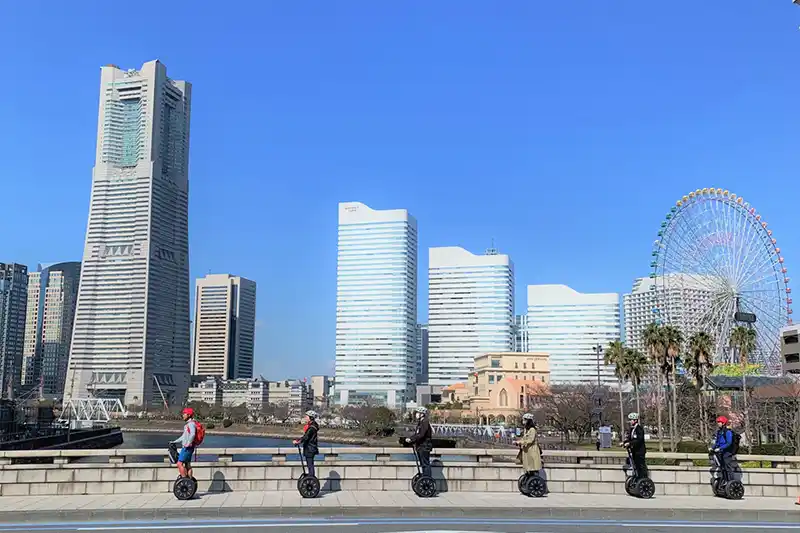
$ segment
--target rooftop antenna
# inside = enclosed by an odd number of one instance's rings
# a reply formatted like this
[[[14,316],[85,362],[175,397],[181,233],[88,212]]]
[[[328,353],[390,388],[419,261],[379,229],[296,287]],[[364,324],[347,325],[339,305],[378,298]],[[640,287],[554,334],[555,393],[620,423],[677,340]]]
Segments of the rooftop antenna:
[[[485,255],[497,255],[498,253],[497,249],[495,247],[494,238],[492,238],[491,241],[491,247],[486,250]]]

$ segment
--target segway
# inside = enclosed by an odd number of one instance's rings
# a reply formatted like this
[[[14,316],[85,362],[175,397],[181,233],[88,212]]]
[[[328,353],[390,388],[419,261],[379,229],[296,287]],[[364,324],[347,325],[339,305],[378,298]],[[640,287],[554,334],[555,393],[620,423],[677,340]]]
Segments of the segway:
[[[732,479],[729,469],[727,465],[723,466],[723,461],[721,454],[715,453],[713,449],[709,449],[709,458],[712,464],[711,471],[711,482],[712,490],[715,496],[733,500],[739,500],[743,498],[745,491],[743,483],[736,479]]]
[[[518,480],[518,486],[520,493],[529,497],[535,497],[539,498],[544,496],[547,492],[547,488],[545,480],[540,476],[538,472],[527,472],[520,476]]]
[[[622,467],[626,474],[625,486],[625,490],[628,495],[644,499],[649,499],[653,497],[655,492],[655,486],[652,480],[646,476],[641,476],[636,467],[631,449],[628,447],[628,462]]]
[[[423,474],[421,468],[421,464],[416,447],[412,446],[413,451],[417,468],[417,474],[412,479],[411,484],[413,492],[419,497],[424,498],[429,498],[436,495],[436,484],[434,479],[430,476]]]
[[[196,494],[198,487],[197,480],[193,477],[184,477],[179,475],[173,486],[173,493],[178,500],[189,500]],[[170,443],[168,450],[170,460],[172,464],[177,464],[179,455],[176,443]]]
[[[298,451],[300,455],[300,459],[303,470],[303,472],[297,482],[297,488],[300,494],[304,498],[315,498],[319,495],[320,489],[320,484],[319,480],[316,476],[309,474],[306,470],[306,461],[301,449],[298,445]]]

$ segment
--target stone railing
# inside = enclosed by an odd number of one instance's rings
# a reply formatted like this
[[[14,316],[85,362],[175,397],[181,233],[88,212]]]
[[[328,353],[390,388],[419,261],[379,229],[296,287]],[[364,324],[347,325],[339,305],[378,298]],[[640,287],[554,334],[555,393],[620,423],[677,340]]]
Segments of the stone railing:
[[[175,467],[169,464],[165,453],[150,449],[114,449],[106,450],[0,451],[0,495],[53,495],[169,492],[177,475]],[[193,466],[200,492],[296,490],[296,480],[302,472],[296,448],[202,448]],[[410,478],[418,471],[408,448],[323,448],[316,464],[323,491],[356,490],[410,490]],[[432,454],[433,472],[441,491],[474,491],[515,492],[521,467],[513,462],[517,452],[513,449],[448,449]],[[567,451],[545,450],[544,455],[550,492],[624,494],[622,464],[627,456],[623,452]],[[650,466],[651,475],[657,486],[657,494],[682,495],[710,495],[709,468],[700,464],[709,459],[705,454],[649,453],[649,463],[670,462]],[[800,457],[739,455],[739,463],[760,462],[761,468],[744,468],[742,476],[748,496],[796,496],[800,479]]]

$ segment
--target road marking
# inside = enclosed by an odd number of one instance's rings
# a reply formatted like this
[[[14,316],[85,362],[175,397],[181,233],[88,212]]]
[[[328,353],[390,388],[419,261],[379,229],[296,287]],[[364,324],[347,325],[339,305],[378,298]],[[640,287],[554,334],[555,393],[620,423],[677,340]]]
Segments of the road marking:
[[[200,529],[233,529],[287,527],[307,527],[314,526],[321,527],[324,525],[330,526],[332,524],[324,524],[318,523],[314,524],[293,522],[271,523],[236,523],[204,524],[184,524],[168,525],[128,526],[122,525],[110,527],[77,527],[74,531],[118,531],[155,530]],[[336,527],[355,527],[362,524],[354,522],[335,523]]]

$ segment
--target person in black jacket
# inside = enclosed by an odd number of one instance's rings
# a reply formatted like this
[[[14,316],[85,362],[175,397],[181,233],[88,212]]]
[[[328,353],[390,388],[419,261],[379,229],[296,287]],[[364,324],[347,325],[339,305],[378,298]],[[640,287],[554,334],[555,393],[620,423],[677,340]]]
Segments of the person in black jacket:
[[[430,455],[433,447],[432,442],[432,429],[428,420],[428,412],[427,408],[421,406],[416,408],[415,413],[417,424],[414,435],[410,438],[406,438],[406,442],[412,444],[416,449],[423,475],[431,477]]]
[[[625,438],[622,445],[630,450],[637,473],[638,478],[648,477],[648,470],[646,464],[646,446],[644,433],[644,429],[639,423],[639,417],[638,413],[631,413],[627,416],[630,422],[630,427],[626,434]]]
[[[318,432],[319,426],[317,422],[318,414],[312,410],[306,411],[306,422],[303,437],[292,442],[296,445],[302,445],[303,455],[307,463],[309,476],[315,476],[314,457],[319,453],[318,440]]]

